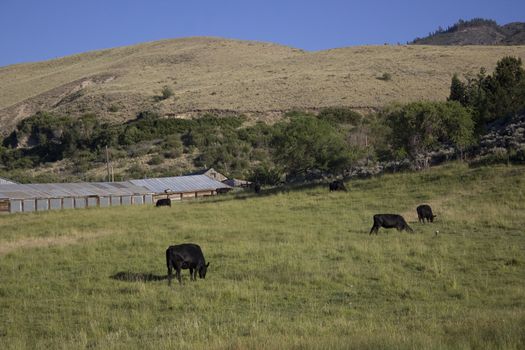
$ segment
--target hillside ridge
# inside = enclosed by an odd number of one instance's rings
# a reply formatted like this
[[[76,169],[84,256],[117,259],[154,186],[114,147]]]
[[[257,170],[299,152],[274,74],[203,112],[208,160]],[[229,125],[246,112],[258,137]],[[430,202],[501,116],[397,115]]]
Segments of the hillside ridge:
[[[440,28],[434,32],[423,38],[417,38],[409,44],[422,45],[525,45],[525,22],[514,22],[503,25],[498,25],[495,21],[481,18],[476,18],[468,21],[461,20],[446,29]]]
[[[316,109],[333,106],[342,106],[368,110],[381,107],[393,101],[406,102],[421,100],[444,100],[448,95],[451,75],[458,72],[476,72],[482,67],[493,67],[502,56],[515,56],[525,59],[525,46],[490,46],[444,47],[407,45],[350,47],[311,52],[271,43],[204,37],[168,39],[135,45],[84,53],[41,62],[0,67],[0,133],[7,135],[18,122],[41,110],[77,116],[93,114],[107,121],[122,122],[135,118],[138,112],[151,109],[164,116],[187,118],[204,111],[218,111],[242,113],[257,119],[270,120],[278,118],[281,112],[296,109]],[[173,95],[163,99],[160,93],[165,85],[173,91]],[[389,81],[380,78],[386,73],[390,75]]]

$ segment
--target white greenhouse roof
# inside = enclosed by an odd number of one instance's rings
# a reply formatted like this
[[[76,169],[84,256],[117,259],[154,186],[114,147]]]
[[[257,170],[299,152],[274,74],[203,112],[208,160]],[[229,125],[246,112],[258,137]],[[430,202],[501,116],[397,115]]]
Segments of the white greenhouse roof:
[[[152,194],[152,192],[140,186],[135,185],[129,182],[102,182],[98,183],[63,183],[41,184],[12,184],[0,185],[0,199],[22,199],[45,198],[84,197],[95,196],[99,197],[112,196],[143,195]]]
[[[3,178],[0,177],[0,185],[11,184],[16,184],[16,182]]]
[[[168,192],[175,193],[182,193],[204,191],[208,191],[220,189],[230,189],[231,187],[218,181],[212,179],[205,175],[191,175],[187,176],[183,176],[159,178],[154,178],[138,180],[130,180],[130,182],[138,186],[142,186],[155,193],[164,193]]]

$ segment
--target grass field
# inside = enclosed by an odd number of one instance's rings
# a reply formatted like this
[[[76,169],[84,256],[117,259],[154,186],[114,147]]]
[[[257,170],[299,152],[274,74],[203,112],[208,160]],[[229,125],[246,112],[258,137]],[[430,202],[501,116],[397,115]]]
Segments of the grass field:
[[[150,348],[155,349],[310,349],[350,348],[361,349],[521,349],[525,348],[525,166],[470,168],[462,164],[452,164],[416,174],[398,174],[347,182],[348,193],[329,193],[325,186],[269,193],[259,196],[226,196],[174,204],[172,208],[128,207],[0,216],[0,349]],[[183,273],[184,286],[167,287],[164,251],[168,245],[190,241],[200,244],[210,265],[206,279],[190,283],[188,270]],[[377,236],[368,236],[374,212],[403,213],[416,233],[380,230]],[[434,224],[417,224],[415,206],[428,202],[438,216]]]

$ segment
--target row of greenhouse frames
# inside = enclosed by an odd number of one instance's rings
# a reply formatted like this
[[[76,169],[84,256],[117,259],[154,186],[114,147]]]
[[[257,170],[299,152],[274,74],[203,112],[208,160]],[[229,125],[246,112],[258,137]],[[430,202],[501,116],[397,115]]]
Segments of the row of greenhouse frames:
[[[204,175],[183,176],[135,180],[120,182],[72,183],[36,184],[18,184],[2,178],[0,184],[0,213],[38,212],[40,211],[96,207],[108,207],[128,205],[153,205],[158,199],[169,198],[173,201],[199,197],[210,196],[229,191],[231,187]]]

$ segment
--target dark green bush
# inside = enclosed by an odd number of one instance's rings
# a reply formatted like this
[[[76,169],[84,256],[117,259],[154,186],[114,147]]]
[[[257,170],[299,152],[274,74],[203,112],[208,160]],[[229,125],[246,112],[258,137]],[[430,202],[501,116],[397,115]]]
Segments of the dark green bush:
[[[278,185],[283,180],[283,175],[277,168],[273,167],[273,168],[268,165],[262,165],[253,169],[248,179],[252,182],[257,182],[263,185]]]
[[[158,154],[151,157],[151,158],[148,162],[149,165],[159,165],[163,163],[164,161],[164,157],[162,155]]]
[[[348,167],[351,163],[350,150],[349,146],[345,142],[342,135],[329,123],[316,117],[310,116],[294,117],[289,123],[282,122],[276,125],[276,131],[272,143],[274,155],[276,162],[282,166],[288,174],[294,175],[306,173],[311,170],[319,170],[337,173]]]
[[[394,105],[387,110],[385,116],[385,122],[390,131],[389,138],[394,158],[409,156],[414,159],[420,154],[428,152],[442,144],[452,144],[459,149],[463,150],[474,142],[473,134],[474,124],[470,112],[455,101],[447,102],[417,102],[404,105]]]
[[[109,106],[108,111],[112,113],[118,112],[120,109],[119,105],[113,104]]]
[[[167,99],[173,96],[174,94],[174,92],[172,88],[168,86],[164,86],[162,89],[161,94],[162,99]]]
[[[349,124],[356,125],[360,124],[362,119],[362,115],[348,107],[332,107],[330,108],[325,108],[320,111],[318,115],[318,118],[329,122],[333,124]]]

